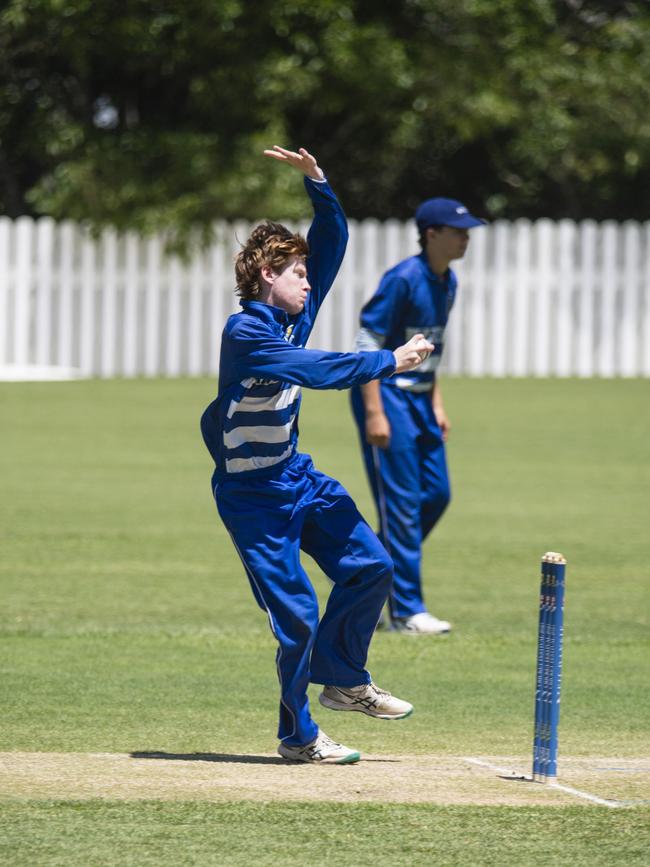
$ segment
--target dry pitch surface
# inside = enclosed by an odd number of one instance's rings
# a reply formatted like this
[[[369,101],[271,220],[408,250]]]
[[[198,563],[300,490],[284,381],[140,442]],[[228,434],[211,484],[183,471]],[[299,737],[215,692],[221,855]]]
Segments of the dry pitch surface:
[[[548,785],[503,778],[499,774],[522,776],[530,773],[530,762],[521,758],[503,757],[366,756],[359,764],[319,766],[289,763],[274,755],[248,755],[143,753],[125,754],[97,753],[37,753],[11,752],[0,754],[0,799],[138,799],[224,801],[231,800],[373,802],[524,806],[587,803],[613,807],[628,807],[650,803],[650,759],[563,758],[557,785]]]

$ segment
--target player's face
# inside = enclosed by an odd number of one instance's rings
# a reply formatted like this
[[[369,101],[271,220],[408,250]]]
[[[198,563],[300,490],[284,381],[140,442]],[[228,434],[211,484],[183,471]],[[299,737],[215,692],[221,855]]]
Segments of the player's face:
[[[282,309],[290,315],[294,315],[301,312],[304,308],[308,293],[311,288],[307,278],[307,271],[305,261],[301,258],[294,256],[280,273],[271,272],[269,281],[271,286],[267,302]]]
[[[430,229],[428,232],[428,243],[431,244],[436,255],[443,259],[450,261],[462,258],[466,251],[469,241],[469,230],[465,229],[447,226],[444,226],[439,229]]]

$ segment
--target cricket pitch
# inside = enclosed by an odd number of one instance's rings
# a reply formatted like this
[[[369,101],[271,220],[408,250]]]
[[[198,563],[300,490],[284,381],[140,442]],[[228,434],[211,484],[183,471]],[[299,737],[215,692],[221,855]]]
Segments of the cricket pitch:
[[[562,758],[557,785],[537,783],[516,779],[530,774],[530,761],[521,758],[485,756],[452,757],[448,756],[367,755],[358,764],[318,766],[286,762],[275,754],[243,755],[208,753],[178,754],[159,752],[136,752],[129,754],[0,752],[0,799],[112,800],[237,801],[307,801],[425,803],[441,805],[552,806],[581,803],[613,807],[630,807],[650,803],[650,757],[618,759],[592,757]]]

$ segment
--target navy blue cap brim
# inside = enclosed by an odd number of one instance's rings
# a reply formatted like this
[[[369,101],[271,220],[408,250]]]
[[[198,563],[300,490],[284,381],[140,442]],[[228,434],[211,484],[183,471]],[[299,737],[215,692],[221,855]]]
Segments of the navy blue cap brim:
[[[444,224],[456,228],[465,228],[467,229],[483,225],[485,225],[487,221],[473,216],[469,214],[464,214],[449,220]]]

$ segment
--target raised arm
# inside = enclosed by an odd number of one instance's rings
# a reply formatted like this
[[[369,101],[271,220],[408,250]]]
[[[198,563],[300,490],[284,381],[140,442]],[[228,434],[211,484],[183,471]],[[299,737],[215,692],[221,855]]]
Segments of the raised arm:
[[[305,180],[305,187],[313,206],[314,216],[307,238],[309,249],[307,261],[307,274],[311,289],[306,305],[306,310],[312,322],[335,279],[344,256],[348,238],[347,222],[343,211],[335,195],[326,180],[322,169],[318,166],[316,158],[302,147],[297,151],[291,151],[276,145],[273,149],[264,150],[265,155],[292,166],[303,173]]]

